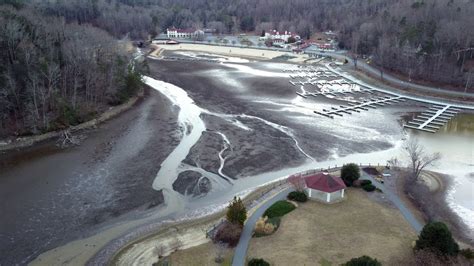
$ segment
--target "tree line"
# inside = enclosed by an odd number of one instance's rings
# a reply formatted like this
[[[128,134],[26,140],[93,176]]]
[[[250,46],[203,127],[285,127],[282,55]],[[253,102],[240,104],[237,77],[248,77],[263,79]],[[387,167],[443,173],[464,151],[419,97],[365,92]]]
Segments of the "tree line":
[[[281,0],[68,0],[38,1],[33,1],[37,9],[46,14],[58,16],[79,23],[90,23],[107,31],[115,37],[129,36],[136,39],[145,39],[165,30],[172,26],[183,28],[213,28],[219,33],[256,32],[268,31],[272,29],[287,30],[299,33],[303,38],[309,39],[314,32],[331,30],[339,33],[340,47],[351,51],[359,56],[369,57],[372,63],[387,71],[399,73],[413,80],[423,80],[444,83],[470,90],[474,87],[474,15],[474,2],[470,0],[416,0],[412,1],[400,0],[295,0],[291,1]]]
[[[0,137],[36,134],[66,127],[90,119],[110,105],[122,102],[135,93],[140,85],[140,73],[130,67],[130,49],[125,42],[119,42],[105,31],[94,26],[76,21],[67,22],[63,17],[47,16],[36,10],[34,6],[22,4],[16,1],[14,5],[4,5],[0,7]]]
[[[423,80],[453,85],[471,92],[474,86],[474,0],[392,0],[229,0],[3,0],[1,5],[0,28],[1,61],[0,74],[1,133],[16,131],[20,134],[49,130],[60,112],[74,118],[79,109],[96,110],[96,106],[108,101],[113,101],[118,89],[126,83],[120,77],[127,74],[127,58],[126,47],[115,40],[127,37],[138,40],[148,39],[172,26],[183,28],[213,28],[218,33],[232,34],[244,31],[260,33],[271,29],[286,30],[299,33],[304,39],[310,39],[314,32],[330,30],[337,32],[340,48],[346,49],[358,56],[365,57],[384,71],[399,73],[414,80]],[[82,115],[88,111],[79,111]]]

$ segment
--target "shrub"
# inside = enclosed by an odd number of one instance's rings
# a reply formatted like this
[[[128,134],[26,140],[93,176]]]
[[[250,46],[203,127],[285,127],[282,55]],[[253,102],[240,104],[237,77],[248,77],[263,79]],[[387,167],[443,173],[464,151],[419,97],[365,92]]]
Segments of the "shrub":
[[[365,180],[360,180],[360,185],[362,186],[370,184],[372,184],[372,181],[371,180],[363,179]]]
[[[381,266],[382,264],[375,259],[365,255],[357,258],[354,258],[342,265],[349,266]]]
[[[290,212],[295,209],[295,207],[292,203],[285,201],[277,201],[265,211],[264,216],[266,216],[269,218],[280,217]]]
[[[248,266],[269,266],[270,264],[266,261],[264,259],[258,258],[254,258],[252,259],[248,262]]]
[[[374,185],[370,184],[365,184],[367,185],[363,185],[362,187],[365,191],[370,192],[371,192],[375,191],[376,187]]]
[[[227,222],[219,228],[216,234],[214,241],[216,242],[220,242],[228,244],[229,247],[235,247],[239,241],[242,230],[242,228],[240,225]]]
[[[274,225],[270,223],[266,223],[264,227],[264,229],[263,233],[268,235],[269,234],[273,233],[275,229],[275,226]]]
[[[276,217],[269,219],[265,216],[258,219],[256,223],[254,237],[262,237],[274,233],[279,226],[280,222],[280,217]]]
[[[290,192],[287,197],[290,201],[291,200],[299,202],[305,202],[309,199],[304,191],[292,191],[294,192]]]
[[[360,178],[360,171],[359,167],[355,164],[354,163],[350,163],[343,166],[341,170],[341,177],[344,181],[347,186],[352,186],[352,183],[356,180]]]
[[[424,226],[420,234],[415,246],[415,250],[425,249],[429,249],[438,254],[439,255],[448,255],[453,256],[459,254],[459,246],[454,240],[451,233],[448,228],[444,223],[440,222],[430,222]]]
[[[460,254],[465,257],[465,258],[469,260],[473,260],[474,258],[474,251],[469,248],[464,249],[460,250]]]
[[[255,233],[260,234],[264,233],[264,229],[266,222],[268,219],[268,217],[264,216],[266,217],[260,217],[257,221],[255,225]]]
[[[246,209],[241,199],[236,197],[234,197],[233,201],[229,204],[227,212],[226,217],[229,222],[243,226],[244,223],[247,217],[247,214]]]
[[[266,217],[262,217],[257,220],[255,228],[255,233],[258,235],[268,235],[274,232],[275,228],[275,226],[271,223],[268,222],[268,217],[264,216]]]

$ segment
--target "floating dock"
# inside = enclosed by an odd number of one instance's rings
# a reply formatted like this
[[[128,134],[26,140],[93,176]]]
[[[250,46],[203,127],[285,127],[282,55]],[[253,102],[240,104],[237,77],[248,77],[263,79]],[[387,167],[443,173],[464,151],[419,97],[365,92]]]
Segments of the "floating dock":
[[[452,118],[462,109],[458,108],[455,108],[450,105],[444,105],[446,106],[438,105],[434,105],[419,115],[418,115],[406,124],[403,126],[406,128],[423,131],[431,133],[435,133],[448,122]]]

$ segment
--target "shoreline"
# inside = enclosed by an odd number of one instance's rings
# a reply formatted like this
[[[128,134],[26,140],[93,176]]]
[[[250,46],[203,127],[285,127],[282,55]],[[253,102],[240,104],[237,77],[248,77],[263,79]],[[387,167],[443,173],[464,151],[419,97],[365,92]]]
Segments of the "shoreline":
[[[289,54],[295,57],[286,61],[289,63],[304,64],[307,59],[313,59],[305,54],[295,54],[290,51],[285,52],[283,51],[266,50],[247,47],[238,47],[220,46],[201,44],[196,44],[182,43],[175,45],[154,45],[154,47],[158,47],[159,52],[158,57],[163,51],[186,51],[201,52],[225,56],[236,57],[258,60],[271,60],[277,57],[284,56]],[[157,57],[157,56],[152,53],[151,56]]]
[[[143,87],[137,94],[137,95],[131,98],[126,102],[122,104],[116,106],[112,106],[95,118],[77,125],[68,127],[68,128],[61,130],[57,130],[38,135],[24,137],[20,137],[10,141],[5,141],[6,143],[0,144],[0,153],[14,150],[18,150],[27,148],[32,147],[37,144],[57,138],[66,130],[72,133],[75,132],[92,128],[94,128],[100,124],[109,120],[130,109],[143,98],[146,94],[147,88]]]
[[[107,244],[112,241],[114,240],[112,238],[112,240],[106,243]],[[100,234],[100,233],[101,232],[97,233]],[[193,221],[195,220],[190,220]],[[78,256],[80,256],[79,254]],[[183,221],[183,223],[184,223],[184,222]],[[155,231],[155,233],[156,233],[156,232]],[[77,249],[76,248],[76,250],[77,250]]]
[[[156,231],[150,233],[140,237],[128,243],[112,254],[107,263],[109,265],[133,265],[131,259],[139,259],[136,257],[147,252],[155,252],[152,249],[158,248],[156,244],[159,241],[168,242],[169,246],[164,251],[162,255],[164,257],[169,255],[176,250],[184,250],[206,243],[210,240],[207,236],[208,232],[217,228],[222,221],[225,220],[226,206],[223,210],[219,210],[213,213],[200,217],[194,219],[190,219],[177,223],[166,225]],[[279,179],[255,188],[242,197],[242,201],[247,208],[249,216],[264,202],[280,191],[287,183]],[[175,241],[166,241],[169,234],[174,234],[171,238],[179,240],[177,247]],[[140,260],[141,264],[144,261]]]
[[[105,264],[110,265],[124,252],[138,243],[147,239],[152,239],[156,236],[159,237],[168,230],[175,230],[180,227],[187,230],[200,224],[216,220],[225,214],[224,210],[219,210],[216,212],[203,215],[199,217],[188,218],[186,214],[174,218],[166,219],[162,222],[153,222],[154,217],[147,217],[137,220],[127,220],[115,225],[109,226],[91,236],[73,241],[42,253],[29,263],[31,265],[51,265],[69,263],[80,265],[101,265]],[[246,205],[254,202],[264,195],[273,190],[281,180],[277,180],[263,185],[243,194],[242,199]],[[131,241],[126,240],[126,244],[123,245],[121,237],[131,237]],[[132,231],[137,231],[138,235],[130,236]],[[105,249],[116,249],[111,251]],[[200,231],[203,237],[204,232]],[[153,228],[153,224],[158,225]],[[144,229],[140,232],[139,228]],[[163,218],[157,218],[161,221]],[[191,233],[194,233],[191,229]]]
[[[360,69],[355,69],[352,67],[344,67],[343,69],[349,73],[350,75],[367,83],[382,87],[382,88],[392,90],[398,92],[405,93],[416,96],[435,99],[436,100],[448,100],[456,103],[465,104],[474,104],[474,95],[467,97],[463,97],[459,96],[449,95],[449,91],[442,91],[434,92],[430,94],[420,91],[406,87],[396,86],[389,82],[380,79]]]
[[[309,57],[307,54],[295,54],[290,51],[286,52],[282,51],[266,50],[248,47],[239,47],[221,46],[209,44],[182,43],[175,45],[152,45],[159,48],[160,54],[164,51],[186,51],[201,52],[226,56],[235,56],[248,59],[263,60],[271,60],[277,57],[290,54],[296,57],[285,61],[285,63],[302,64],[311,63],[311,60],[316,58]],[[344,67],[343,69],[355,77],[369,83],[384,87],[386,89],[410,94],[416,96],[421,96],[438,100],[448,100],[465,104],[473,104],[474,94],[469,98],[472,100],[466,100],[465,97],[455,96],[449,96],[449,91],[441,91],[433,92],[428,95],[418,90],[400,87],[379,79],[362,70]],[[325,55],[328,57],[333,58],[332,56]]]
[[[129,251],[133,249],[149,249],[153,242],[165,241],[170,228],[172,232],[179,234],[181,230],[186,231],[193,227],[201,228],[214,224],[223,219],[225,212],[220,211],[213,214],[193,220],[189,220],[179,224],[165,228],[129,243],[114,254],[109,263],[111,265],[131,265],[131,259],[138,259],[132,255],[138,254]],[[449,182],[444,175],[436,172],[426,171],[423,177],[424,183],[419,183],[419,185],[425,186],[433,193],[438,193],[443,196],[444,206],[449,208],[446,196],[448,192]],[[386,187],[399,195],[417,219],[425,223],[428,221],[426,212],[418,205],[416,200],[404,191],[403,185],[405,184],[403,177],[395,181],[394,187]],[[456,241],[460,244],[461,248],[472,247],[472,245],[463,241],[463,237],[459,237],[459,232],[452,227],[453,223],[462,223],[461,218],[451,211],[443,222],[447,223],[455,235]],[[202,240],[193,244],[185,242],[181,242],[181,248],[177,247],[170,247],[161,255],[165,257],[177,250],[183,250],[209,242],[207,238],[198,240]],[[263,200],[248,210],[248,216],[265,201],[268,200],[267,195],[262,195]],[[281,181],[276,181],[269,184],[265,185],[250,192],[249,196],[257,193],[259,189],[264,189],[269,186],[271,186]],[[275,194],[276,186],[267,191]],[[247,197],[243,203],[248,203]],[[191,235],[194,232],[186,232]],[[197,239],[191,239],[193,242]]]
[[[450,206],[448,199],[449,192],[453,184],[453,180],[448,176],[444,174],[427,170],[426,169],[421,177],[422,181],[415,182],[417,184],[409,190],[407,190],[407,182],[403,177],[396,183],[397,193],[401,195],[411,210],[418,214],[426,222],[433,221],[431,220],[441,221],[447,224],[453,234],[453,236],[462,248],[468,247],[471,248],[474,246],[474,240],[464,233],[469,231],[469,227],[465,224],[463,220]],[[426,197],[430,200],[425,200]]]

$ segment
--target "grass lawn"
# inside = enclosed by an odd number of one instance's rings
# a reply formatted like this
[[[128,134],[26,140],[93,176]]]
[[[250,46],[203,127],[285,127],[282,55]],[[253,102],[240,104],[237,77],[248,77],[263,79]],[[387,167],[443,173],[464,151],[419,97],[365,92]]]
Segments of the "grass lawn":
[[[293,204],[285,200],[281,200],[276,202],[272,205],[264,212],[263,216],[267,216],[269,219],[283,216],[288,213],[292,211],[296,208]]]
[[[248,259],[255,258],[262,258],[268,261],[273,265],[338,265],[356,257],[366,255],[376,258],[385,265],[407,265],[413,261],[411,244],[417,237],[415,232],[405,220],[398,210],[381,205],[369,199],[365,191],[358,189],[347,189],[345,201],[328,205],[311,200],[299,206],[296,210],[282,217],[279,229],[274,234],[264,237],[251,239],[248,251]]]
[[[214,266],[215,265],[228,266],[232,265],[233,249],[228,249],[225,254],[224,263],[220,264],[215,263],[214,259],[216,258],[217,254],[217,250],[215,245],[211,242],[209,242],[198,246],[183,250],[180,250],[171,254],[171,255],[166,258],[169,264],[163,263],[157,265],[164,265],[177,266],[181,265],[185,266],[192,265]],[[164,262],[165,260],[161,261]]]

